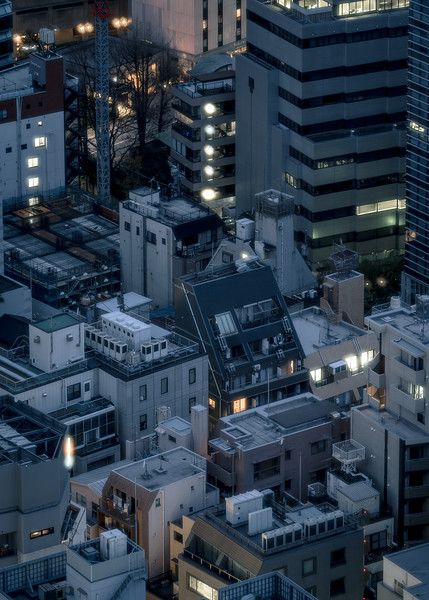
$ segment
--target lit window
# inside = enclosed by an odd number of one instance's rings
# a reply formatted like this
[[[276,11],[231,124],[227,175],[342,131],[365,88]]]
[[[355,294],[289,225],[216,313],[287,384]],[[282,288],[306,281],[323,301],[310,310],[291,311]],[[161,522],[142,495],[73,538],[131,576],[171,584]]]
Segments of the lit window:
[[[425,133],[425,127],[422,125],[416,122],[412,121],[410,121],[409,127],[414,131],[415,131],[418,133]]]
[[[43,123],[40,119],[37,123],[37,124],[39,127],[43,125]]]
[[[377,205],[378,204],[374,203],[373,204],[369,204],[358,206],[356,208],[356,214],[358,215],[362,215],[366,214],[375,213],[377,212]]]
[[[190,591],[196,592],[199,596],[208,600],[218,600],[218,592],[212,587],[188,573],[187,576],[187,586]]]
[[[35,197],[30,197],[28,200],[28,206],[35,206],[39,204],[39,199],[36,195]]]
[[[216,408],[216,400],[212,398],[209,398],[208,403],[211,408],[214,409]]]
[[[241,398],[233,401],[233,413],[235,414],[243,411],[246,410],[246,403],[247,399],[245,398]]]
[[[366,366],[370,360],[371,361],[374,357],[374,350],[368,350],[370,351],[365,351],[361,353],[360,362],[361,360],[361,366]]]
[[[45,537],[43,536],[49,535],[54,533],[54,528],[52,527],[44,529],[35,531],[34,531],[30,533],[30,539],[35,539],[41,537]]]
[[[351,355],[353,356],[345,357],[345,359],[344,359],[347,364],[349,370],[353,373],[358,371],[358,357],[355,355]]]
[[[388,210],[397,209],[397,204],[398,204],[396,199],[392,200],[389,200],[381,202],[379,202],[377,206],[378,210],[379,211],[383,211]]]
[[[398,202],[398,209],[401,210],[406,208],[406,200],[404,199],[399,199]]]
[[[322,379],[322,369],[320,368],[312,370],[311,369],[310,373],[312,380],[316,383],[321,381]]]
[[[28,178],[28,187],[31,188],[37,187],[39,184],[39,177]]]
[[[236,11],[236,18],[239,19],[241,18],[241,8],[238,8]]]
[[[39,147],[44,147],[46,144],[46,138],[43,136],[39,136],[41,137],[36,137],[34,140],[34,145],[36,148]]]
[[[29,168],[39,167],[39,160],[37,157],[27,158],[27,164]]]

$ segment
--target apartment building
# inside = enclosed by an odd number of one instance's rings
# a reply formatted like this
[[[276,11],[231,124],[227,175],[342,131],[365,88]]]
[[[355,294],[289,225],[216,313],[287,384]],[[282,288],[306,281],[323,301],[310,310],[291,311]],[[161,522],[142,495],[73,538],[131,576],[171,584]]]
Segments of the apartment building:
[[[209,407],[212,426],[221,417],[239,412],[305,391],[307,386],[307,374],[302,365],[303,353],[285,303],[270,267],[264,265],[257,259],[243,258],[231,263],[232,255],[225,254],[225,264],[218,268],[208,268],[204,271],[181,278],[176,285],[176,327],[194,339],[199,339],[209,358]]]
[[[118,527],[145,549],[148,565],[148,575],[151,579],[169,570],[169,523],[183,516],[217,504],[219,500],[218,490],[207,483],[205,459],[185,448],[176,448],[171,450],[119,468],[111,472],[103,488],[98,520],[100,526],[108,529]]]
[[[195,600],[201,596],[202,583],[211,594],[204,597],[216,598],[216,592],[226,585],[276,571],[290,578],[295,584],[321,600],[333,598],[361,599],[363,590],[363,533],[356,520],[350,519],[328,502],[297,504],[293,507],[276,505],[273,501],[270,490],[263,492],[253,491],[227,498],[224,505],[182,518],[181,522],[171,523],[172,537],[181,540],[173,547],[178,556],[172,555],[173,565],[177,561],[179,596],[185,600]]]
[[[0,487],[2,491],[0,498],[0,566],[4,567],[12,563],[23,562],[50,552],[56,547],[58,551],[63,538],[62,529],[69,501],[69,474],[64,465],[64,458],[62,449],[66,428],[57,421],[22,403],[16,403],[11,398],[3,397],[0,400]]]
[[[182,56],[192,61],[201,53],[225,47],[229,50],[242,46],[241,40],[245,40],[246,34],[246,0],[205,0],[198,2],[191,0],[185,0],[180,4],[171,3],[166,0],[151,0],[144,2],[134,0],[131,4],[131,16],[139,31],[142,38],[158,45],[167,45]]]
[[[189,74],[189,81],[177,84],[172,88],[173,104],[176,119],[171,128],[171,157],[181,176],[181,184],[187,192],[222,216],[230,215],[235,206],[235,75],[232,57],[222,53],[203,57],[195,66]]]
[[[296,209],[295,225],[297,246],[314,271],[326,262],[333,243],[341,240],[362,255],[384,256],[403,251],[405,147],[408,0],[390,1],[379,0],[362,4],[340,0],[308,2],[304,0],[280,0],[271,2],[249,0],[247,4],[247,53],[238,57],[236,66],[237,106],[237,176],[236,185],[238,214],[253,207],[255,193],[274,187],[295,197]]]
[[[417,547],[410,548],[391,554],[383,558],[383,580],[379,582],[377,598],[380,600],[397,600],[405,597],[410,600],[415,600],[418,598],[422,600],[426,600],[428,596],[429,582],[429,544],[425,544]]]
[[[318,482],[325,483],[327,471],[331,465],[331,444],[348,437],[349,417],[344,413],[338,413],[335,405],[327,401],[322,401],[310,394],[304,394],[245,411],[241,413],[224,417],[219,420],[219,437],[209,440],[211,460],[208,464],[208,471],[216,485],[230,493],[242,493],[253,488],[262,490],[268,488],[272,489],[278,498],[286,492],[302,500],[307,498],[309,485]]]
[[[208,263],[212,253],[223,235],[221,220],[213,212],[190,199],[181,197],[161,198],[160,191],[142,188],[129,193],[129,199],[120,205],[120,242],[121,268],[123,291],[133,291],[152,298],[155,307],[165,307],[172,306],[174,301],[174,278],[203,269]]]
[[[12,5],[11,0],[2,0],[0,4],[0,31],[2,35],[2,41],[0,47],[0,70],[10,67],[13,63],[13,53],[12,30],[13,29],[12,22]]]
[[[246,580],[239,583],[231,584],[218,590],[218,600],[244,600],[260,596],[267,600],[292,600],[297,597],[301,600],[312,600],[314,597],[308,592],[283,575],[278,572],[273,572]],[[205,585],[202,590],[205,591]]]
[[[429,455],[428,408],[425,399],[427,395],[428,339],[426,333],[427,299],[423,296],[413,308],[402,306],[398,299],[392,299],[391,308],[375,311],[366,320],[368,327],[378,335],[381,351],[379,369],[369,368],[366,404],[352,409],[351,426],[351,436],[366,448],[366,456],[361,468],[372,480],[381,493],[384,505],[390,507],[395,517],[395,526],[397,541],[400,545],[409,545],[427,540],[429,536],[429,508],[428,501],[429,467],[428,461]]]
[[[31,55],[30,59],[0,73],[0,136],[1,140],[0,187],[3,203],[3,210],[25,203],[36,206],[42,196],[51,196],[63,192],[65,186],[64,97],[64,87],[65,77],[62,57],[50,51],[40,51]]]

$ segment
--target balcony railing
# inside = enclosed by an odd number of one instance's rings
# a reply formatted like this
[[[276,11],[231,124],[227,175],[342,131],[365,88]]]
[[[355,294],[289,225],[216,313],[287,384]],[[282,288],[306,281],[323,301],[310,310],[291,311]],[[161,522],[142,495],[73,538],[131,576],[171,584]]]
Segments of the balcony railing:
[[[232,575],[228,572],[220,568],[216,565],[197,555],[193,553],[186,548],[184,551],[184,556],[194,562],[199,564],[218,576],[230,582],[231,583],[235,583],[241,580]]]

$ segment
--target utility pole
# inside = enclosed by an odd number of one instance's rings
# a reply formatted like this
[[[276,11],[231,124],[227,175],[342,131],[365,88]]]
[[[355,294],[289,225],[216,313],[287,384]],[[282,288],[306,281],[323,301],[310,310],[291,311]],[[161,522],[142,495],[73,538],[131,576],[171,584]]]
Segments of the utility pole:
[[[111,202],[110,191],[110,159],[109,136],[110,127],[109,124],[109,77],[109,0],[95,0],[95,32],[96,84],[95,88],[96,96],[95,102],[96,106],[96,134],[97,156],[97,196],[101,205],[110,206]]]

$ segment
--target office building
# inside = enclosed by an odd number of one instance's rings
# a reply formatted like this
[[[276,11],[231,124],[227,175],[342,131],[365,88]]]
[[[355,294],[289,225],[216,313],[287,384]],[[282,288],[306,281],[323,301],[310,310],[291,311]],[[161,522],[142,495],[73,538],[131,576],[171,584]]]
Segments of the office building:
[[[221,418],[219,422],[219,437],[209,440],[211,460],[208,464],[208,471],[216,485],[228,493],[242,493],[253,488],[262,490],[268,488],[272,489],[277,497],[282,497],[285,491],[300,499],[307,499],[309,485],[318,482],[325,483],[327,471],[331,463],[331,444],[347,438],[349,427],[349,418],[346,414],[337,412],[337,406],[327,401],[322,401],[310,394],[305,394]]]
[[[69,474],[64,465],[64,457],[62,449],[66,428],[57,421],[22,403],[17,403],[3,396],[0,400],[0,498],[0,566],[5,566],[14,562],[23,562],[58,549],[63,539],[63,525],[69,501]]]
[[[0,49],[0,70],[10,67],[13,63],[13,50],[12,31],[13,27],[12,20],[12,4],[11,0],[2,0],[0,3],[0,30],[2,38]]]
[[[189,199],[178,197],[167,199],[161,198],[160,191],[142,188],[129,193],[129,199],[120,205],[120,249],[123,292],[133,291],[151,298],[155,307],[171,307],[174,301],[173,282],[177,277],[203,269],[207,264],[215,247],[222,237],[222,223],[218,216],[205,207]]]
[[[1,141],[0,186],[4,210],[23,204],[36,205],[41,197],[50,197],[64,192],[65,182],[64,104],[64,85],[65,77],[62,57],[49,51],[45,52],[40,51],[31,55],[29,61],[24,61],[0,73],[0,137]]]
[[[296,208],[295,225],[297,247],[314,271],[324,265],[334,242],[341,240],[360,254],[382,257],[403,251],[406,94],[408,0],[389,2],[378,0],[362,4],[339,0],[310,2],[303,0],[280,0],[267,3],[261,0],[250,0],[247,4],[247,53],[239,56],[236,64],[237,112],[237,171],[236,180],[237,214],[253,208],[255,194],[272,187],[294,196]]]
[[[368,384],[365,404],[352,409],[351,426],[351,437],[366,448],[365,460],[361,466],[362,471],[370,477],[382,495],[382,502],[391,509],[395,518],[396,541],[401,545],[409,545],[429,539],[429,506],[428,502],[429,466],[429,451],[428,408],[425,401],[427,394],[428,351],[427,324],[427,299],[422,298],[415,308],[402,307],[398,299],[393,299],[391,308],[375,312],[365,319],[368,327],[378,335],[381,351],[378,368],[370,367],[368,371]]]
[[[428,81],[429,61],[426,50],[428,44],[425,34],[426,23],[429,16],[429,7],[424,0],[411,0],[410,5],[408,59],[408,122],[406,176],[406,240],[405,262],[402,289],[402,294],[405,301],[410,304],[414,304],[416,294],[427,294],[429,290],[428,242],[429,230],[426,217],[429,196],[425,186],[425,173],[427,166],[427,156],[429,149],[427,135],[429,124],[429,94],[426,83]]]
[[[271,269],[257,260],[245,258],[225,264],[216,269],[208,268],[204,271],[181,278],[176,284],[176,327],[194,339],[199,339],[209,358],[209,408],[212,425],[221,417],[239,412],[305,391],[307,387],[307,374],[302,365],[303,354],[285,303]]]
[[[189,75],[190,81],[177,84],[172,88],[173,102],[176,119],[171,128],[171,157],[181,176],[181,184],[188,193],[207,205],[221,215],[227,216],[235,206],[235,72],[233,68],[233,59],[226,54],[216,54],[203,57],[192,70]]]
[[[201,596],[202,582],[212,592],[211,598],[215,597],[218,590],[226,585],[276,571],[290,578],[293,582],[321,600],[326,600],[335,597],[351,600],[361,599],[364,585],[363,578],[363,532],[355,519],[350,518],[327,501],[316,504],[295,502],[295,506],[279,505],[272,501],[272,491],[263,492],[252,491],[225,499],[225,504],[183,518],[171,524],[172,535],[179,539],[182,534],[182,549],[179,542],[175,547],[178,570],[179,596],[185,600],[195,600]]]
[[[219,491],[207,483],[205,459],[184,448],[176,448],[171,450],[116,469],[110,473],[104,486],[99,514],[99,526],[109,529],[118,527],[139,544],[145,551],[148,563],[148,574],[150,578],[165,573],[169,567],[169,523],[183,516],[217,504],[219,500]]]
[[[409,600],[427,600],[429,597],[429,544],[425,544],[417,547],[410,548],[385,556],[383,560],[383,580],[379,582],[377,598],[380,600],[397,600],[400,598],[406,598]]]
[[[241,46],[246,34],[246,0],[205,0],[199,3],[192,0],[185,0],[179,4],[171,3],[166,0],[151,0],[143,2],[139,0],[133,0],[131,4],[131,16],[142,38],[160,46],[167,45],[181,56],[193,62],[198,54],[226,46],[230,50]]]

